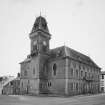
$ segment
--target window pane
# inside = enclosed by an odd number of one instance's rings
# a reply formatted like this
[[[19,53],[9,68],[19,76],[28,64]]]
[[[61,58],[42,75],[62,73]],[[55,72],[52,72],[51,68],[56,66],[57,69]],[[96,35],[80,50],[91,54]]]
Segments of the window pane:
[[[33,68],[33,74],[35,74],[35,68]]]
[[[81,78],[83,75],[83,71],[81,71]]]
[[[78,90],[78,83],[76,83],[76,90]]]
[[[24,71],[24,76],[27,76],[27,70]]]
[[[102,73],[102,79],[104,79],[104,75]]]
[[[56,73],[57,65],[55,63],[53,66],[53,74],[56,75]]]
[[[78,70],[76,70],[76,77],[78,77]]]
[[[73,89],[73,83],[70,83],[70,87],[72,91]]]
[[[71,68],[71,76],[73,76],[73,68]]]

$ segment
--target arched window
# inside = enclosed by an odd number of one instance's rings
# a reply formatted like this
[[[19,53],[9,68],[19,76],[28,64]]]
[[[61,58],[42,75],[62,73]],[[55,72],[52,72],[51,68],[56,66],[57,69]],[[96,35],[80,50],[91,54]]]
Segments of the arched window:
[[[78,83],[76,83],[76,89],[78,92]]]
[[[23,83],[22,81],[21,86],[23,89]]]
[[[43,51],[46,52],[47,50],[47,45],[43,45]]]
[[[53,66],[53,74],[56,75],[57,65],[55,63]]]
[[[83,70],[85,70],[85,66],[83,64]]]
[[[28,84],[30,84],[30,81],[28,79]]]
[[[70,83],[70,89],[73,90],[73,83]]]
[[[76,62],[73,62],[73,65],[75,69],[76,67]]]
[[[33,68],[33,74],[35,74],[35,68]]]
[[[87,72],[85,72],[85,77],[87,77]]]
[[[24,71],[24,76],[27,76],[27,70]]]
[[[73,76],[73,68],[71,68],[71,76]]]
[[[51,88],[51,81],[49,85],[50,85]]]
[[[51,82],[48,82],[48,87],[51,87]]]
[[[78,77],[78,70],[76,70],[76,77]]]
[[[79,71],[81,69],[81,65],[79,63]]]
[[[81,78],[83,75],[83,71],[81,71]]]

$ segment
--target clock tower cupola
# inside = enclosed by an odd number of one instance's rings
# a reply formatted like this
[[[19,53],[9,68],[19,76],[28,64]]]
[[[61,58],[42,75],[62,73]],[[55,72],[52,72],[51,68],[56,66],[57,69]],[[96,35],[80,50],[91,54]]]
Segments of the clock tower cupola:
[[[31,54],[40,53],[47,53],[49,50],[49,41],[51,37],[51,33],[50,35],[48,27],[47,24],[47,22],[45,18],[41,16],[40,16],[38,17],[37,17],[34,24],[30,34],[29,36],[31,40]]]

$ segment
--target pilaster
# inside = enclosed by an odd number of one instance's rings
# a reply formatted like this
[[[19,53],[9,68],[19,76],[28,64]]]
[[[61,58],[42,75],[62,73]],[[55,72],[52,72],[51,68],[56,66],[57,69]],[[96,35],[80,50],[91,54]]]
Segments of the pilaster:
[[[68,91],[68,79],[69,81],[68,76],[68,72],[69,68],[68,67],[69,63],[68,58],[66,58],[65,63],[65,94],[68,95],[69,94]]]

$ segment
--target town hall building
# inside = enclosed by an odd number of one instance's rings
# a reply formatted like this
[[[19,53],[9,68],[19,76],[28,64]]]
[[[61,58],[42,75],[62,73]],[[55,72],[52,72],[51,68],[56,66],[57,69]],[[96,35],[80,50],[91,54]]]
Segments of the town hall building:
[[[31,47],[31,49],[30,53],[24,61],[20,63],[21,69],[20,75],[21,73],[20,80],[20,93],[23,94],[30,94],[34,95],[45,94],[66,95],[74,95],[88,93],[99,93],[100,87],[100,67],[89,57],[85,55],[66,46],[63,46],[52,49],[50,49],[50,43],[51,35],[49,31],[47,23],[45,18],[41,16],[40,16],[36,18],[36,19],[31,32],[29,35]]]

